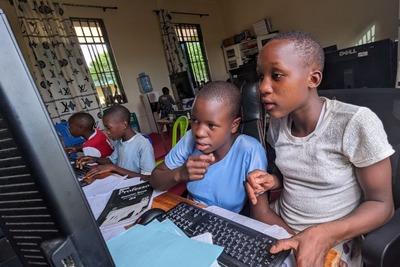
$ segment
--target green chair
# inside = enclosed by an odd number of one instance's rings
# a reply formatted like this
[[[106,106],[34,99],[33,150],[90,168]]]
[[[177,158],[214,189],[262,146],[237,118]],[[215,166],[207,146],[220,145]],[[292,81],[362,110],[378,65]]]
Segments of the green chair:
[[[172,130],[172,138],[171,147],[174,147],[179,140],[186,132],[189,125],[189,121],[187,117],[185,116],[179,116],[174,123]],[[165,159],[161,159],[156,162],[156,166],[160,165],[164,160]],[[178,136],[178,129],[179,131],[179,139]]]
[[[171,145],[173,148],[176,144],[178,140],[185,134],[187,130],[189,125],[189,121],[187,117],[185,116],[179,116],[174,123],[172,130],[172,141]],[[179,196],[183,196],[186,192],[186,184],[185,182],[181,182],[169,189],[168,192],[172,193]],[[160,165],[165,160],[160,160],[156,162],[156,166]],[[179,139],[178,138],[177,140],[178,133],[178,129],[179,131]]]
[[[185,134],[187,130],[189,125],[189,121],[187,117],[185,116],[179,116],[174,123],[172,130],[172,141],[171,146],[174,147],[179,139]],[[177,140],[178,132],[179,130],[179,137]]]

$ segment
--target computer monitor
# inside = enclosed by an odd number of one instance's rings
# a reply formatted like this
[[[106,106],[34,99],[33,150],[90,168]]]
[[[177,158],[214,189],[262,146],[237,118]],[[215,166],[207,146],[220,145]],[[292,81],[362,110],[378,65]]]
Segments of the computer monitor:
[[[338,89],[361,88],[389,88],[394,87],[395,83],[396,65],[394,46],[393,42],[389,39],[382,40],[358,46],[351,47],[331,52],[325,53],[325,64],[322,82],[319,89]]]
[[[177,91],[178,96],[180,100],[187,98],[193,98],[194,96],[194,90],[187,71],[183,71],[175,74],[170,75],[170,79],[172,84],[174,84]]]
[[[45,106],[40,97],[39,92],[30,74],[3,12],[0,9],[0,195],[0,227],[22,265],[29,266],[114,266],[114,264],[84,195],[70,165],[69,161],[58,138]]]
[[[324,47],[323,49],[324,53],[328,53],[337,51],[337,45],[332,45],[330,46]]]
[[[231,76],[232,78],[232,82],[239,88],[241,88],[244,83],[251,83],[256,82],[259,80],[259,76],[257,72],[257,61],[258,60],[254,59],[245,64],[242,65],[238,68],[231,70],[230,71]]]

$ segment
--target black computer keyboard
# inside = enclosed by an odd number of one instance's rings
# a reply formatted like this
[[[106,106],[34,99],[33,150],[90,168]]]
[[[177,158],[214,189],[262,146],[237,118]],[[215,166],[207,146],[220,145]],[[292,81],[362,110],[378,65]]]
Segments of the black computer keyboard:
[[[290,252],[287,251],[276,254],[269,253],[269,249],[276,241],[276,239],[248,227],[244,226],[205,210],[185,203],[181,203],[170,210],[160,218],[160,220],[169,219],[173,222],[190,237],[208,232],[212,234],[214,244],[224,247],[223,253],[219,256],[218,261],[221,266],[257,266],[280,266]]]
[[[81,184],[83,186],[87,185],[86,184],[83,180],[86,174],[90,169],[90,167],[85,165],[82,169],[79,168],[75,165],[76,164],[71,162],[72,167],[74,171],[76,177]]]

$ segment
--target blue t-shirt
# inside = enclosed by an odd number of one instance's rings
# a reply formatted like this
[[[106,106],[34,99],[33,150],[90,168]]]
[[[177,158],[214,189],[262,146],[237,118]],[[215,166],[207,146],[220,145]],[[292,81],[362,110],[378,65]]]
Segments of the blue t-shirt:
[[[243,183],[246,179],[248,173],[256,169],[267,170],[267,160],[265,151],[262,145],[254,138],[243,134],[238,136],[229,151],[223,159],[209,166],[203,179],[194,181],[187,182],[187,189],[194,200],[201,202],[207,205],[215,205],[229,210],[235,212],[241,211],[247,199],[245,188]],[[168,168],[172,170],[184,165],[190,155],[198,155],[202,153],[195,148],[195,140],[190,130],[185,135],[168,154],[165,159],[165,163]]]
[[[144,175],[150,175],[155,166],[154,150],[149,140],[139,133],[136,133],[133,137],[126,141],[117,140],[114,144],[115,149],[113,153],[109,157],[113,164],[115,164],[122,168]]]

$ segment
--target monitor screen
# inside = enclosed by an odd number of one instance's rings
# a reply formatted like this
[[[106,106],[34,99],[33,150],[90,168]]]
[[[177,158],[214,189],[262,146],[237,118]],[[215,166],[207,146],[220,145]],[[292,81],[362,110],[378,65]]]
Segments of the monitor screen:
[[[114,266],[114,264],[84,195],[70,165],[69,161],[58,138],[45,106],[42,101],[37,88],[30,74],[3,12],[0,10],[0,160],[0,227],[9,244],[23,266]]]
[[[187,98],[193,98],[194,96],[194,91],[187,71],[183,71],[175,74],[170,75],[170,79],[172,84],[174,84],[177,91],[178,96],[180,100]]]
[[[390,39],[379,41],[362,45],[325,53],[325,63],[322,82],[319,89],[338,89],[361,88],[387,88],[394,87],[395,83],[395,73],[396,67],[394,45]]]

